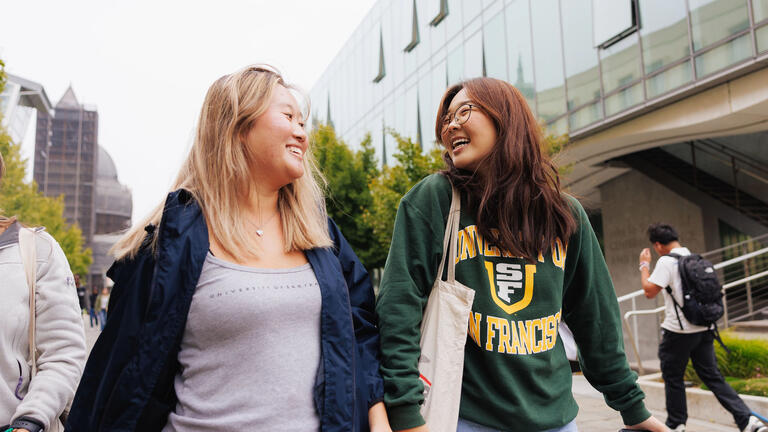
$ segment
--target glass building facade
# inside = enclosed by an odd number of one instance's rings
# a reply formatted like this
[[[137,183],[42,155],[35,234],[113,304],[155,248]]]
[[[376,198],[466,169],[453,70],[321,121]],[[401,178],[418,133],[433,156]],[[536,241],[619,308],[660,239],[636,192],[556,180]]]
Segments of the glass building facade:
[[[393,151],[394,141],[385,133],[390,128],[429,147],[434,140],[434,128],[437,106],[446,87],[461,80],[481,76],[497,77],[514,84],[526,97],[535,114],[555,133],[569,133],[573,139],[623,121],[634,115],[671,102],[752,69],[768,60],[768,0],[378,0],[311,91],[315,120],[332,123],[348,144],[355,146],[370,132],[382,163]]]

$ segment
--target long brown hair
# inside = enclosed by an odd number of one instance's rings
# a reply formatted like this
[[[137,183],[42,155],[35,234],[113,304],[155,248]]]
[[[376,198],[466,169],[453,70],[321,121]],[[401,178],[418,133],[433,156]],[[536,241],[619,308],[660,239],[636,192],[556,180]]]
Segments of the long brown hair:
[[[535,262],[539,254],[548,250],[558,237],[564,244],[575,231],[577,224],[566,197],[562,193],[557,169],[553,162],[542,152],[542,136],[540,127],[520,92],[509,83],[494,78],[476,78],[452,86],[445,92],[439,107],[435,129],[438,142],[442,144],[443,119],[454,97],[463,89],[471,100],[492,120],[496,130],[497,140],[492,151],[481,163],[475,172],[457,169],[454,165],[447,147],[442,156],[447,167],[443,172],[462,193],[462,198],[468,200],[466,209],[476,209],[475,219],[480,233],[485,239],[515,256],[523,257],[531,262]]]

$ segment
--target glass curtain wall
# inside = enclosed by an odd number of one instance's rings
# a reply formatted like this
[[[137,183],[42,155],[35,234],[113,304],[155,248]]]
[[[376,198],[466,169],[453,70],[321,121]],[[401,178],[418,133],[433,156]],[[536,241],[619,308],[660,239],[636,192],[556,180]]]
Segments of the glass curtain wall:
[[[578,133],[605,121],[617,119],[648,102],[655,102],[696,86],[699,82],[764,57],[768,51],[768,0],[625,0],[631,7],[595,8],[595,0],[379,0],[312,90],[313,116],[317,121],[332,122],[340,136],[361,139],[369,132],[391,129],[428,147],[434,140],[434,119],[439,100],[447,86],[468,78],[487,76],[507,80],[519,89],[538,118],[556,132]],[[596,23],[627,22],[617,36],[595,28]],[[389,153],[389,141],[379,132],[380,154]],[[348,142],[353,148],[360,142]]]

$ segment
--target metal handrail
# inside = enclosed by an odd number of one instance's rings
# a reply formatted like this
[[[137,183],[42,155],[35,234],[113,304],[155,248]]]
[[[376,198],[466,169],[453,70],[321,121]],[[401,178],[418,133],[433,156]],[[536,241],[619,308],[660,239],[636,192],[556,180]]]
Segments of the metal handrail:
[[[727,284],[723,286],[723,293],[727,289],[736,286],[747,283],[753,280],[768,276],[768,270],[760,273],[746,277],[737,281],[732,282]]]
[[[644,371],[639,353],[639,349],[637,341],[637,316],[648,315],[654,315],[665,310],[666,306],[663,306],[652,309],[636,309],[636,298],[645,294],[644,290],[640,289],[616,298],[618,303],[632,300],[632,310],[626,312],[623,317],[623,324],[628,336],[638,364],[638,372],[642,375]],[[712,266],[716,269],[721,269],[750,259],[768,253],[768,247],[766,247],[714,265]],[[747,276],[738,280],[724,284],[722,290],[724,297],[727,290],[737,286],[749,283],[751,281],[765,277],[768,277],[768,270],[756,274]],[[724,316],[724,328],[728,326],[728,317],[727,312]],[[634,318],[634,331],[630,330],[630,318]]]
[[[694,143],[699,143],[704,145],[715,151],[725,154],[734,158],[738,162],[746,165],[762,174],[768,175],[768,170],[759,165],[754,163],[751,159],[750,156],[729,147],[713,139],[694,140]]]
[[[628,329],[629,326],[629,317],[636,315],[654,315],[665,310],[666,306],[662,306],[657,308],[648,310],[635,310],[629,311],[624,314],[624,323]],[[628,333],[638,366],[638,371],[640,375],[644,375],[644,369],[642,365],[642,361],[639,354],[639,350],[637,342],[632,332],[628,330],[627,334]]]
[[[725,261],[713,265],[713,269],[720,269],[737,263],[742,262],[761,254],[768,253],[768,247]],[[644,289],[640,289],[616,298],[619,304],[620,303],[627,300],[644,295]],[[748,280],[742,280],[738,281],[729,283],[729,285],[738,282],[744,283]]]
[[[721,252],[732,249],[737,249],[744,245],[749,243],[758,242],[762,240],[768,240],[768,233],[752,238],[717,249],[716,249],[700,254],[704,257],[712,255]]]
[[[720,269],[724,267],[744,261],[753,257],[764,253],[768,253],[768,247],[766,247],[753,252],[751,252],[741,256],[725,261],[712,265],[716,269]]]

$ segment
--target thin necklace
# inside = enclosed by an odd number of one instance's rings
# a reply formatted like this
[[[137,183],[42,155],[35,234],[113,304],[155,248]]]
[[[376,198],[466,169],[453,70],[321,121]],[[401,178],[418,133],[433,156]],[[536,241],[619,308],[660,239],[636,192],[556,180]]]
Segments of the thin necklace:
[[[262,237],[264,233],[263,228],[266,227],[279,212],[279,210],[278,210],[270,216],[270,217],[267,221],[262,223],[261,220],[258,225],[255,225],[256,230],[256,234],[260,237]],[[258,200],[257,203],[257,207],[259,214],[259,219],[261,219],[260,204],[260,200]]]

